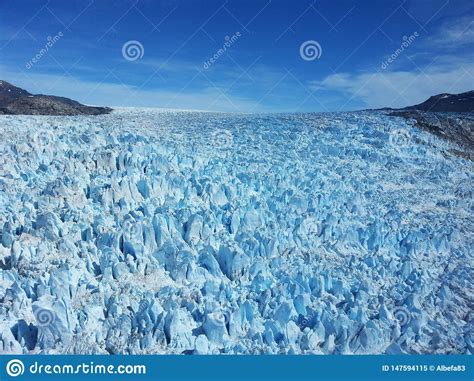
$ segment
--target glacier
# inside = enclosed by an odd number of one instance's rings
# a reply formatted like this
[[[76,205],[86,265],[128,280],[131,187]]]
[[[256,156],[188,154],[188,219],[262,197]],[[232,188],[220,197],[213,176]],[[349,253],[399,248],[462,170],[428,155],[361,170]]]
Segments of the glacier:
[[[413,127],[413,123],[376,112],[252,115],[124,108],[98,117],[1,116],[0,199],[0,353],[152,354],[355,354],[474,353],[473,198],[474,169],[471,161],[451,154],[452,144]]]

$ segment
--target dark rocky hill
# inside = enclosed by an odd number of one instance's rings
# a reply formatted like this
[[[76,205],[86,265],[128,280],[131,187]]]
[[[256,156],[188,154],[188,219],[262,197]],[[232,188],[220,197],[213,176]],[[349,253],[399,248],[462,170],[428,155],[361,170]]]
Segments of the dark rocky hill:
[[[428,131],[440,137],[455,143],[460,148],[452,151],[459,155],[474,160],[474,91],[457,94],[451,94],[445,93],[432,96],[425,101],[417,105],[409,106],[402,109],[393,109],[388,115],[401,117],[415,121],[415,126]]]
[[[87,106],[73,100],[67,98],[40,94],[34,95],[5,81],[0,81],[0,115],[91,115],[97,115],[110,113],[113,109],[106,107],[99,107]]]
[[[403,108],[402,110],[414,110],[434,112],[474,112],[474,90],[458,94],[451,94],[445,93],[432,96],[425,101],[419,104]]]

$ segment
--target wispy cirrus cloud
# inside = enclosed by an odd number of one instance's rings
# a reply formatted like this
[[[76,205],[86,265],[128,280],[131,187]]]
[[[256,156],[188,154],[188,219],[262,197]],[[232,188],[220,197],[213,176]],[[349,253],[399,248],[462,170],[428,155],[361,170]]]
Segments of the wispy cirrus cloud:
[[[466,60],[461,65],[457,59],[454,64],[449,66],[445,60],[438,65],[433,65],[422,71],[375,71],[356,74],[350,73],[338,73],[330,75],[319,81],[312,81],[311,85],[314,90],[327,90],[341,92],[347,103],[354,99],[360,99],[366,107],[371,108],[392,107],[397,108],[419,103],[425,100],[432,95],[446,92],[459,93],[471,90],[474,77],[474,63]],[[343,104],[341,109],[345,109]]]
[[[116,106],[169,108],[211,111],[246,112],[256,107],[257,103],[249,98],[228,94],[225,89],[218,86],[204,86],[198,89],[164,90],[135,87],[124,83],[114,83],[112,76],[105,77],[102,82],[84,80],[65,75],[45,74],[22,71],[12,71],[5,67],[0,66],[0,70],[3,79],[7,79],[15,85],[23,88],[33,93],[48,93],[72,98],[86,104]]]
[[[377,68],[360,72],[341,72],[328,75],[321,80],[314,80],[309,83],[313,90],[334,92],[339,94],[342,104],[341,109],[357,100],[363,107],[372,108],[390,107],[397,108],[419,103],[436,94],[448,92],[453,93],[459,93],[472,90],[474,81],[474,64],[470,48],[474,45],[474,19],[468,15],[449,17],[442,22],[429,34],[420,31],[420,37],[414,40],[412,44],[398,55],[391,66],[383,70]]]
[[[442,23],[437,33],[427,39],[427,43],[438,48],[460,48],[470,44],[474,44],[474,20],[473,16],[466,16],[462,17],[452,18]]]

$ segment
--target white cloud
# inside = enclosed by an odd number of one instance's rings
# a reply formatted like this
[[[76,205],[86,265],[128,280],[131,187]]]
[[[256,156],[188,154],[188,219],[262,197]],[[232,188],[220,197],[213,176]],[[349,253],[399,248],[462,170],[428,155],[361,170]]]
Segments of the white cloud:
[[[444,18],[449,17],[458,17],[456,15],[472,13],[474,9],[474,3],[467,1],[459,1],[451,2],[448,0],[413,0],[405,3],[403,5],[408,11],[412,17],[422,24],[427,25],[427,24],[434,25]]]
[[[116,79],[111,75],[101,83],[77,79],[70,76],[64,76],[49,74],[42,74],[25,71],[21,72],[12,71],[0,66],[1,79],[5,80],[32,93],[41,93],[67,97],[86,104],[114,106],[143,107],[159,107],[215,111],[246,112],[254,108],[257,103],[249,99],[226,94],[223,88],[206,87],[196,90],[173,91],[169,90],[141,89],[125,84],[111,83]]]
[[[473,89],[474,77],[474,64],[472,60],[471,47],[474,42],[474,21],[472,16],[451,16],[439,25],[434,33],[415,43],[400,57],[386,70],[377,70],[359,73],[337,73],[329,75],[320,81],[311,81],[312,89],[324,89],[338,92],[347,104],[363,102],[367,108],[392,107],[396,108],[416,104],[422,102],[432,95],[446,92],[451,93],[459,93]],[[414,64],[413,70],[401,69],[408,64]],[[345,108],[344,103],[340,109]]]
[[[458,18],[453,18],[444,22],[439,29],[438,32],[427,40],[428,44],[442,48],[457,48],[469,44],[474,44],[474,21],[472,16],[465,16]]]
[[[459,93],[471,90],[474,77],[474,63],[467,61],[460,62],[456,60],[457,64],[448,66],[445,59],[442,64],[429,67],[423,73],[408,71],[377,71],[357,74],[341,73],[329,75],[321,81],[310,82],[314,90],[332,90],[344,93],[347,100],[362,100],[368,108],[392,107],[396,108],[416,104],[422,102],[432,95],[446,92],[451,93]]]

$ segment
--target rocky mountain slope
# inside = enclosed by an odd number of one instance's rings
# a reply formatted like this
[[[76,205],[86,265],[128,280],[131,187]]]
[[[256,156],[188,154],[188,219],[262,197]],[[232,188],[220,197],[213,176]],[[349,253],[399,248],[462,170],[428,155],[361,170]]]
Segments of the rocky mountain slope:
[[[392,111],[389,115],[400,117],[415,121],[415,127],[423,129],[447,140],[456,145],[452,152],[470,159],[474,159],[474,90],[459,94],[449,94],[445,93],[436,95],[419,104]]]
[[[99,107],[87,106],[73,100],[67,98],[47,95],[34,95],[5,81],[0,81],[0,115],[4,114],[9,115],[97,115],[110,113],[112,109],[105,107]]]
[[[436,95],[419,104],[406,107],[402,110],[415,110],[431,112],[474,112],[474,90],[458,94],[451,94],[445,93]]]

